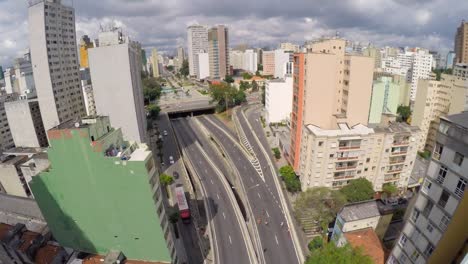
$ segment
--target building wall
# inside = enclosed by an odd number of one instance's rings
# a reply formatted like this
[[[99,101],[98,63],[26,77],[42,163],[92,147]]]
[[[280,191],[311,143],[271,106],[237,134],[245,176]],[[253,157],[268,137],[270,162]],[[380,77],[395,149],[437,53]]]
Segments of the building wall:
[[[280,49],[276,49],[278,50],[275,50],[274,60],[275,68],[274,77],[277,78],[283,78],[286,73],[286,63],[290,62],[292,58],[292,53],[286,52],[287,51]]]
[[[249,49],[245,51],[243,55],[244,56],[243,61],[243,66],[242,68],[247,71],[253,73],[255,73],[257,70],[258,63],[257,62],[257,53],[253,50]]]
[[[75,17],[73,8],[60,4],[60,1],[53,2],[47,1],[41,1],[34,4],[29,7],[29,39],[33,69],[35,83],[44,126],[46,130],[58,125],[64,121],[86,115],[86,112],[81,91],[79,76],[79,64],[76,45]],[[46,16],[45,9],[46,4],[48,7]]]
[[[9,102],[5,104],[5,108],[6,114],[14,142],[17,147],[45,147],[48,145],[47,138],[40,114],[41,112],[37,100],[19,100],[17,101]]]
[[[109,116],[111,121],[114,126],[122,128],[123,136],[128,140],[134,140],[138,142],[146,142],[146,118],[143,101],[143,94],[140,75],[141,69],[139,60],[140,56],[135,47],[133,42],[107,46],[101,46],[97,48],[90,49],[89,55],[91,75],[97,114]]]
[[[275,74],[275,52],[273,51],[263,51],[262,59],[263,65],[263,75],[269,75],[274,76]]]
[[[153,77],[158,78],[160,76],[159,65],[158,52],[156,48],[153,48],[151,54],[151,55],[152,71]]]
[[[355,221],[345,222],[342,229],[343,232],[348,232],[357,230],[362,229],[369,228],[369,227],[375,230],[378,224],[381,217],[382,216],[375,216],[373,217],[364,219],[360,219]]]
[[[228,28],[222,25],[219,25],[208,30],[208,50],[210,62],[210,77],[213,79],[224,79],[227,74],[229,74],[229,45]]]
[[[202,51],[208,52],[208,30],[205,26],[199,25],[192,25],[187,28],[187,42],[188,52],[189,70],[190,76],[195,76],[198,71],[197,66],[198,68],[198,64],[196,61],[196,54]]]
[[[244,52],[236,50],[231,50],[230,53],[230,64],[232,65],[233,69],[244,69]]]
[[[283,80],[278,81],[274,80],[265,82],[265,98],[266,120],[267,123],[283,123],[290,119],[292,109],[293,91],[293,79],[290,75]]]
[[[14,147],[14,142],[13,137],[11,132],[6,114],[5,107],[5,103],[11,101],[15,98],[16,94],[3,94],[5,95],[0,95],[0,152],[11,148]]]
[[[196,55],[198,64],[198,68],[197,66],[198,71],[197,74],[196,73],[198,79],[204,79],[210,76],[209,59],[209,54],[205,52],[201,53],[199,53]]]
[[[15,164],[1,164],[0,162],[0,184],[3,188],[7,194],[17,196],[24,197],[28,197],[27,193],[26,193],[22,183],[16,167]]]
[[[380,123],[382,115],[382,113],[390,113],[396,115],[397,113],[397,109],[400,104],[399,100],[401,96],[400,93],[405,91],[401,91],[401,86],[393,82],[393,77],[382,77],[374,81],[372,90],[371,107],[370,105],[369,123]]]
[[[39,206],[45,217],[54,236],[61,245],[86,252],[104,255],[110,250],[119,250],[124,252],[129,259],[134,259],[170,263],[171,259],[169,251],[165,241],[165,235],[153,196],[157,197],[155,182],[151,179],[156,176],[152,154],[147,155],[144,160],[134,161],[123,161],[118,157],[106,157],[104,145],[108,145],[113,142],[97,141],[93,148],[89,137],[92,132],[91,129],[69,129],[48,131],[51,147],[48,151],[51,168],[47,171],[32,179],[30,185]],[[112,131],[108,134],[120,134],[116,137],[121,139],[120,129]],[[105,136],[103,140],[113,138]],[[167,217],[164,225],[167,226]]]
[[[80,65],[81,68],[87,68],[89,67],[88,54],[88,49],[94,47],[93,43],[90,41],[89,37],[85,35],[82,38],[79,45]]]
[[[305,54],[301,53],[294,54],[293,86],[293,98],[291,120],[291,145],[290,154],[291,162],[296,172],[299,170],[299,165],[300,161],[299,157],[301,148],[301,142],[303,123],[303,110],[302,112],[304,101],[304,83],[305,67],[304,69]],[[265,57],[263,58],[264,62],[265,62]]]

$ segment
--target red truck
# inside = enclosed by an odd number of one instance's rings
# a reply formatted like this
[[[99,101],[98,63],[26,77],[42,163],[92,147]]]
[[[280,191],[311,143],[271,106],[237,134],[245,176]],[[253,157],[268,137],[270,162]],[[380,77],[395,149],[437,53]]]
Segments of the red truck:
[[[176,186],[175,191],[179,213],[183,223],[187,224],[190,223],[191,214],[190,211],[183,187],[181,186],[182,187],[177,187]]]

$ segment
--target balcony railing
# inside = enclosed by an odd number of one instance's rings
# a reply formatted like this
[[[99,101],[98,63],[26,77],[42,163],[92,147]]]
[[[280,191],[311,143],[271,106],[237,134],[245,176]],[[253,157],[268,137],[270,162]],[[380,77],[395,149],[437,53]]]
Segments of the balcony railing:
[[[391,155],[402,155],[407,154],[407,151],[401,151],[397,152],[391,152]]]
[[[352,160],[357,159],[360,157],[358,156],[354,156],[352,157],[337,157],[337,160]]]
[[[339,146],[339,149],[342,150],[349,150],[360,149],[360,146]]]
[[[346,166],[336,167],[335,170],[345,170],[354,169],[358,166],[356,165],[358,164],[351,166]]]
[[[393,142],[393,146],[402,146],[409,145],[409,141],[402,141],[398,142]]]
[[[391,160],[390,159],[389,164],[393,164],[404,163],[405,161],[405,159],[399,159],[395,160]]]

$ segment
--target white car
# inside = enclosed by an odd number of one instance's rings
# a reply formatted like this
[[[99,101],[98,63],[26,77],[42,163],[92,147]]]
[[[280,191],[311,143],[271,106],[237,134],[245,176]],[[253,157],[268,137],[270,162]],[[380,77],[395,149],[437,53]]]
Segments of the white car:
[[[167,130],[164,130],[163,133],[164,136],[167,136],[168,134]]]
[[[174,161],[173,156],[170,156],[169,158],[170,164],[174,164]]]

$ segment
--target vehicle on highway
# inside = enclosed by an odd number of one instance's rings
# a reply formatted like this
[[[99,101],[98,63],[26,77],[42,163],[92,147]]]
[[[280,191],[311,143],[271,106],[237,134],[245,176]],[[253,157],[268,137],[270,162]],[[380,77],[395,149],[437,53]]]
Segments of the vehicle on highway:
[[[167,136],[168,134],[167,130],[164,130],[163,133],[164,136]]]
[[[169,158],[170,164],[174,164],[174,161],[173,156],[170,156]]]
[[[191,215],[187,200],[185,194],[184,188],[182,187],[177,187],[176,186],[175,191],[179,213],[179,214],[184,224],[189,224],[190,222]]]
[[[174,170],[173,175],[173,176],[175,179],[179,179],[179,175],[177,171],[176,173]]]

